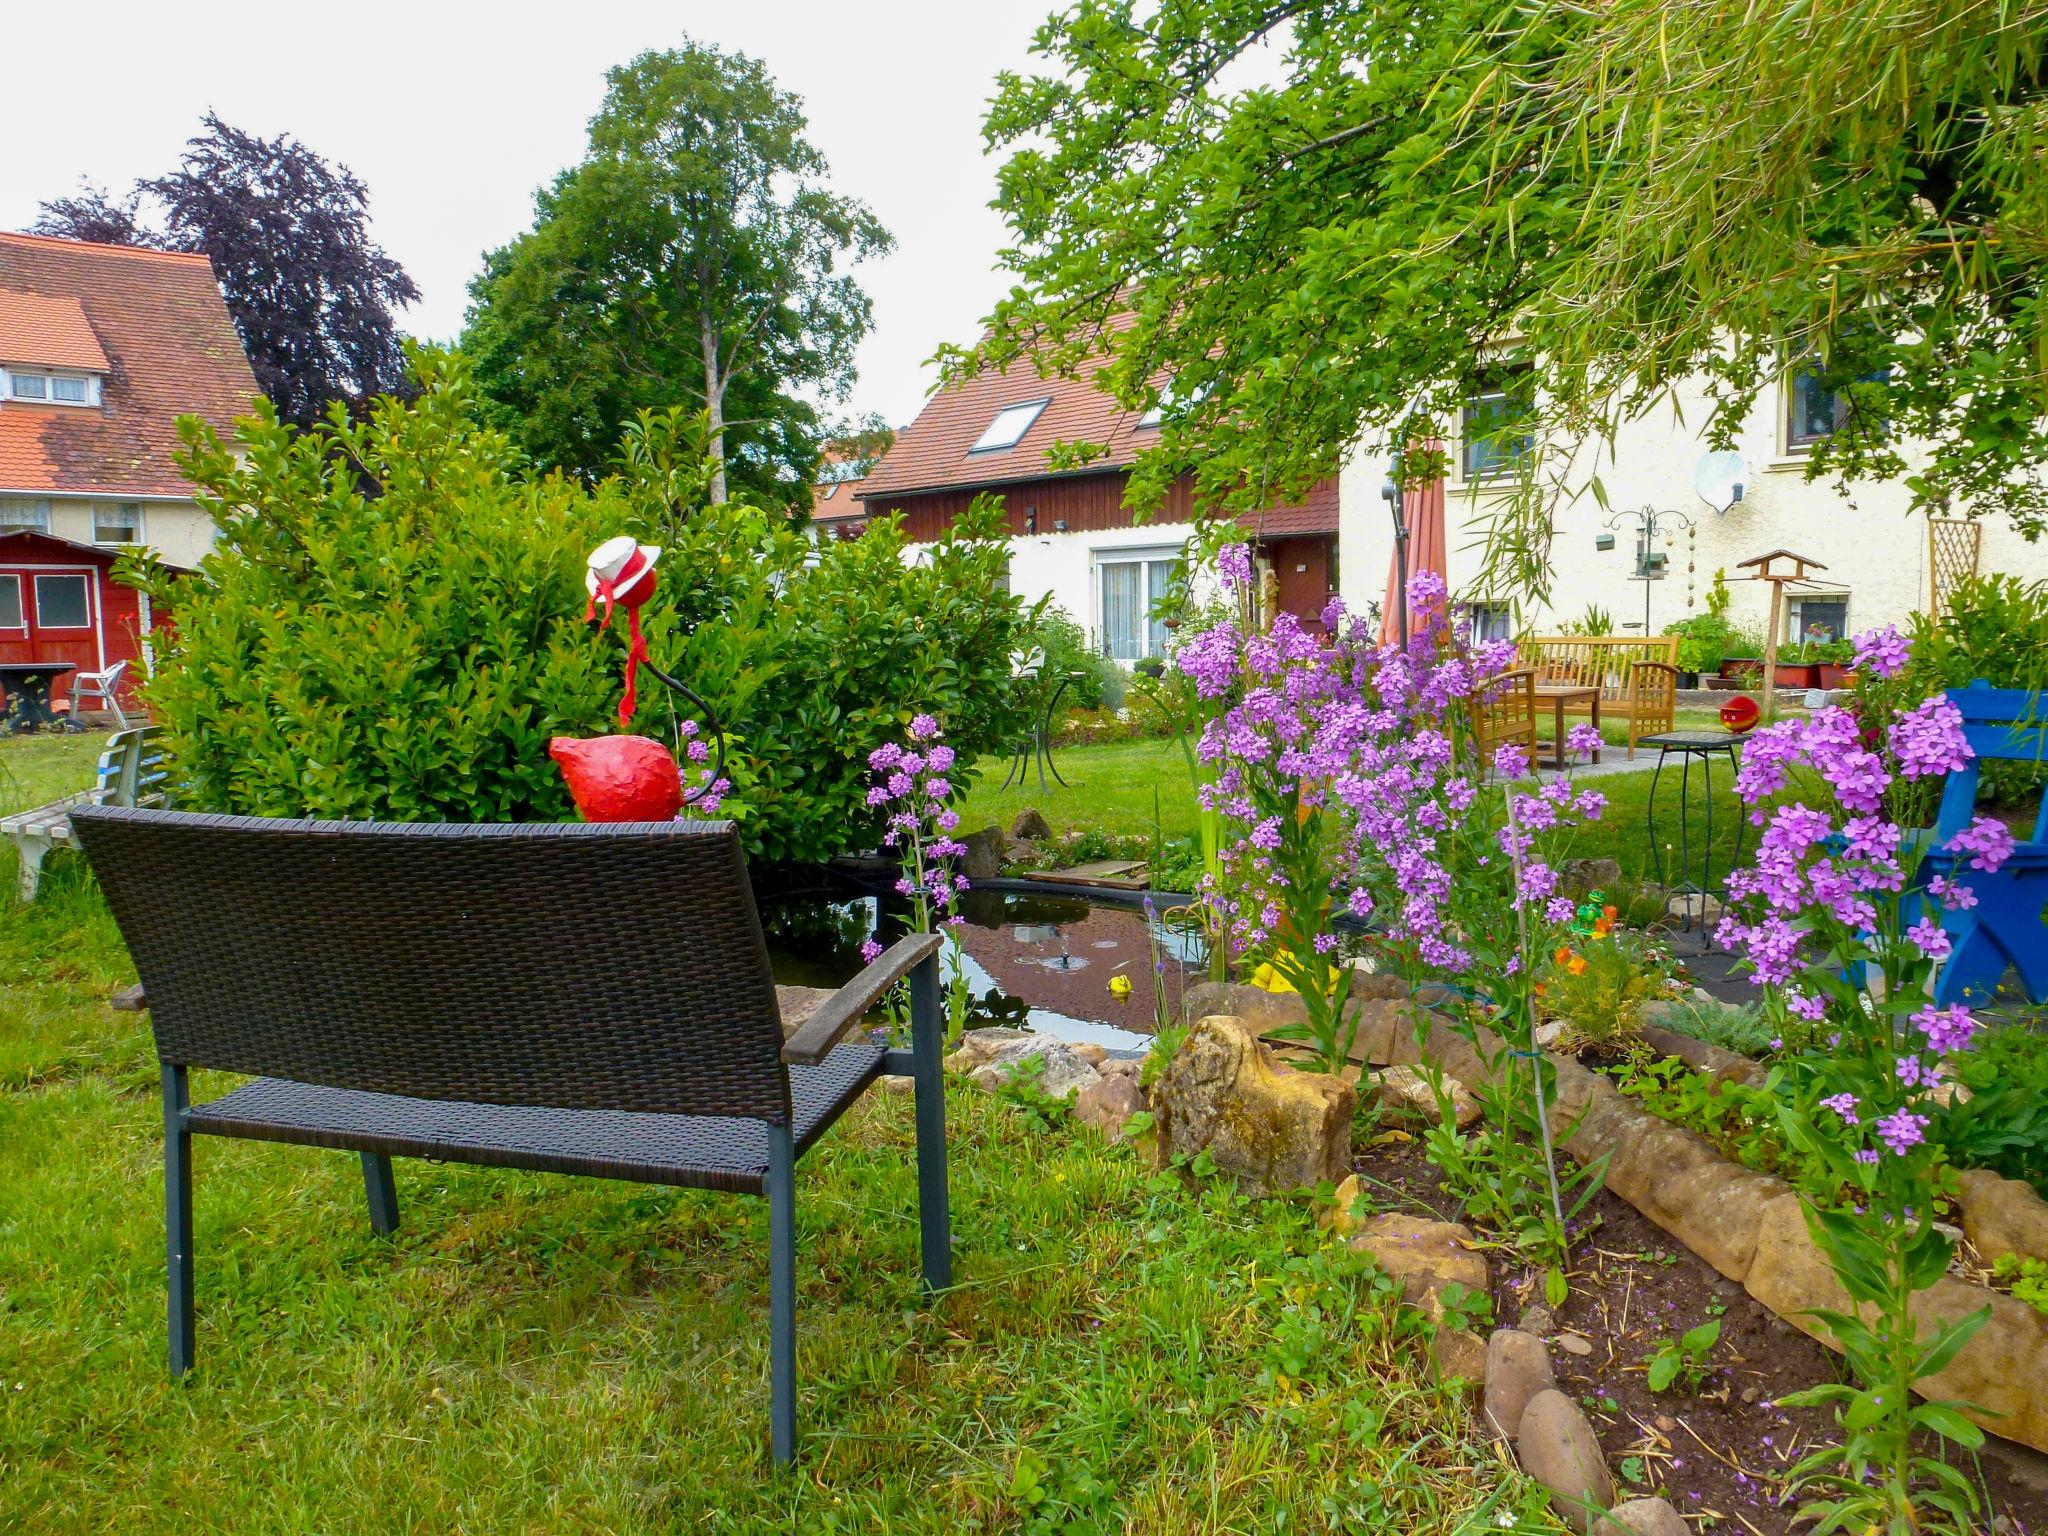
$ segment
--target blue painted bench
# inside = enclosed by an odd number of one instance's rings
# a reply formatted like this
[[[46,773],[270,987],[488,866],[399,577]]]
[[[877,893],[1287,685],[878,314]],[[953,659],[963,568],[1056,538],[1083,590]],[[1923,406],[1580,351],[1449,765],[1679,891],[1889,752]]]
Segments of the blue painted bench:
[[[1976,897],[1975,907],[1942,913],[1941,920],[1954,946],[1936,981],[1935,1002],[1981,1006],[1991,1001],[2009,966],[2017,971],[2031,1002],[2048,1002],[2048,930],[2042,915],[2048,903],[2048,797],[2044,801],[2030,840],[2018,842],[2012,857],[1994,873],[1968,868],[1968,857],[1947,852],[1944,845],[1972,822],[1983,760],[2048,761],[2048,720],[2043,714],[2044,695],[2025,690],[1993,688],[1980,679],[1968,688],[1950,689],[1947,695],[1962,713],[1966,738],[1975,755],[1969,766],[1948,775],[1932,834],[1932,846],[1921,868],[1923,878],[1940,874],[1968,887]]]
[[[0,820],[0,833],[15,843],[19,857],[18,892],[24,906],[37,898],[43,862],[52,851],[78,848],[71,821],[71,813],[82,806],[159,807],[165,804],[167,771],[161,747],[155,743],[161,728],[149,726],[122,729],[110,735],[98,761],[94,786],[58,800]]]

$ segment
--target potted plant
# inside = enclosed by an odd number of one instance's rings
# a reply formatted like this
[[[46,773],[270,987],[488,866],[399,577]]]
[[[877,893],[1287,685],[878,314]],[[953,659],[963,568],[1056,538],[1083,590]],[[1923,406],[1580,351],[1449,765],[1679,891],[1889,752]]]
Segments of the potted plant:
[[[1854,653],[1853,644],[1847,640],[1833,640],[1819,647],[1818,666],[1819,687],[1832,691],[1848,686],[1853,671]]]
[[[1817,653],[1822,647],[1820,642],[1805,641],[1780,650],[1774,679],[1778,688],[1814,688],[1820,685],[1818,658]]]
[[[1721,664],[1721,677],[1732,680],[1730,686],[1744,686],[1752,680],[1760,683],[1766,639],[1759,631],[1749,628],[1733,628]]]

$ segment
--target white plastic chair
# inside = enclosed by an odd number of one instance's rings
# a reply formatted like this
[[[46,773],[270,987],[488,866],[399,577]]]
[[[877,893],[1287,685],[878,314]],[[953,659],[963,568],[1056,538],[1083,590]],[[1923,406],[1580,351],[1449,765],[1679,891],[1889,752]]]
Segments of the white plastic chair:
[[[129,723],[119,701],[118,691],[130,663],[124,659],[99,672],[73,674],[69,692],[72,721],[75,725],[88,695],[97,697],[105,709],[114,715],[117,730],[128,730]]]

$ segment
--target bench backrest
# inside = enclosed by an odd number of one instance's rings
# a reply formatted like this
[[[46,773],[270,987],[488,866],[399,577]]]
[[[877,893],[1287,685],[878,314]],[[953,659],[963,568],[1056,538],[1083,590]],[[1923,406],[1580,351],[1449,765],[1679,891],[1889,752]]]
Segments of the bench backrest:
[[[1983,760],[2018,760],[2048,765],[2048,696],[2027,690],[1994,688],[1980,678],[1967,688],[1947,689],[1947,696],[1963,716],[1965,737],[1975,755],[1964,768],[1948,774],[1935,826],[1935,841],[1944,842],[1971,824]],[[2048,797],[2044,797],[2032,839],[2035,844],[2048,843]]]
[[[97,762],[97,802],[121,807],[160,806],[165,803],[168,772],[160,742],[162,727],[146,726],[125,729],[111,734]]]
[[[1517,646],[1521,663],[1536,669],[1538,681],[1600,688],[1604,698],[1623,699],[1627,693],[1634,663],[1641,660],[1675,666],[1679,641],[1677,636],[1648,637],[1559,635],[1522,637]]]
[[[107,896],[144,986],[163,1061],[427,1099],[788,1120],[790,1101],[773,980],[737,833],[727,821],[599,825],[416,825],[268,820],[92,806],[74,814],[75,831]]]

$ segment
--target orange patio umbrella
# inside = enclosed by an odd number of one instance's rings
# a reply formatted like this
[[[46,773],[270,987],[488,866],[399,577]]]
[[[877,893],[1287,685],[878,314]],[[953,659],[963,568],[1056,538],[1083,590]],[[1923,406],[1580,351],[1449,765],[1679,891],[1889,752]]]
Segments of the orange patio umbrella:
[[[1448,583],[1446,544],[1446,487],[1441,475],[1420,486],[1407,488],[1402,494],[1403,518],[1407,533],[1406,575],[1412,578],[1419,570],[1433,571]],[[1402,589],[1401,552],[1398,539],[1390,565],[1379,635],[1381,646],[1399,643],[1400,617],[1407,593]],[[1427,453],[1441,454],[1443,444],[1433,440],[1415,445]],[[1414,631],[1417,616],[1410,612],[1410,633]]]

